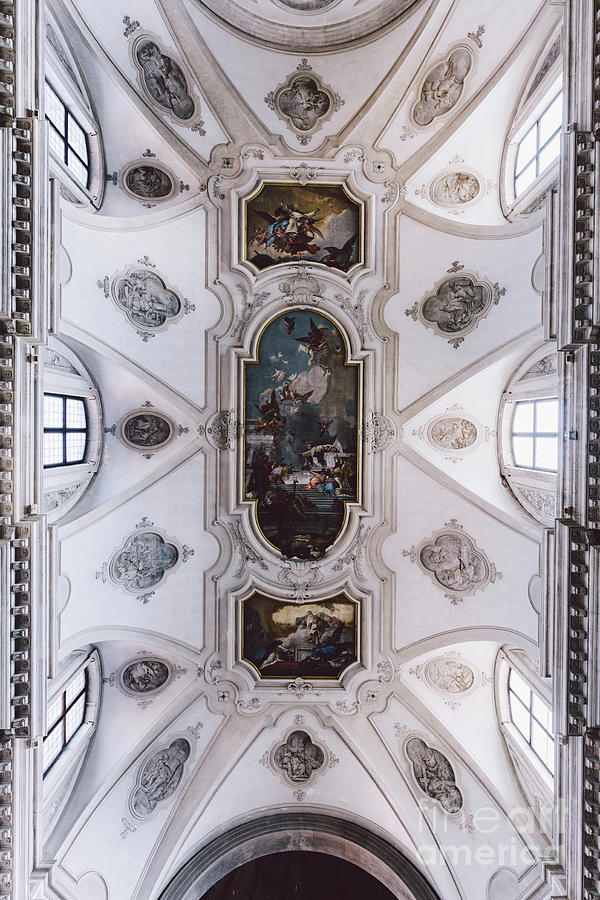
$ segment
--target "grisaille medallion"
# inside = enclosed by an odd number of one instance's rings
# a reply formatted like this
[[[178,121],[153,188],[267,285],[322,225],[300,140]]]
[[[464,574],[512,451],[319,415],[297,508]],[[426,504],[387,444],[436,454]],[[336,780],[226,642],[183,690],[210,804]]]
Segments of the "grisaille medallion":
[[[114,582],[121,585],[128,591],[135,592],[155,586],[162,580],[166,572],[178,562],[180,554],[178,548],[164,539],[158,532],[142,530],[131,535],[125,542],[124,546],[113,555],[108,567],[109,575]]]
[[[429,439],[432,444],[446,451],[457,451],[464,450],[470,447],[477,441],[478,434],[475,423],[461,416],[444,416],[433,421],[428,427],[427,433]]]
[[[432,659],[425,665],[423,677],[427,685],[435,691],[442,694],[463,694],[468,692],[475,686],[475,675],[471,667],[459,659],[449,656],[443,656]]]
[[[299,729],[291,732],[285,741],[276,747],[271,754],[271,761],[274,769],[282,773],[285,779],[293,785],[308,783],[315,772],[323,767],[325,760],[325,755],[321,747],[315,743],[306,731]]]
[[[133,56],[140,75],[142,86],[153,101],[177,119],[186,121],[194,116],[195,108],[194,100],[190,95],[187,79],[182,69],[174,59],[163,52],[156,41],[145,34],[136,41],[133,50]]]
[[[119,671],[120,684],[126,692],[135,695],[155,693],[166,687],[172,676],[172,669],[165,661],[154,657],[140,657],[125,664]]]
[[[174,430],[173,423],[164,415],[145,409],[141,409],[126,416],[121,425],[121,435],[124,442],[136,449],[142,451],[150,449],[157,449],[169,443],[173,436]]]
[[[130,798],[130,807],[133,814],[139,818],[145,818],[151,814],[159,803],[169,798],[175,791],[179,785],[183,776],[185,763],[192,751],[189,742],[182,738],[177,738],[171,742],[169,746],[158,750],[151,755],[140,769],[136,786]]]
[[[167,286],[166,281],[155,271],[141,266],[128,269],[126,273],[114,279],[111,286],[111,296],[116,305],[126,316],[134,327],[153,331],[162,327],[171,319],[177,318],[182,313],[182,303],[176,292]]]
[[[445,812],[452,814],[456,814],[460,812],[463,806],[463,796],[456,783],[456,777],[452,766],[446,756],[440,751],[427,745],[422,739],[415,737],[409,739],[405,745],[405,752],[411,764],[414,777],[421,790],[432,799],[438,802]]]
[[[430,197],[436,205],[448,208],[463,206],[473,202],[480,196],[482,189],[480,180],[474,173],[462,171],[455,171],[439,175],[431,184]]]
[[[123,169],[119,176],[119,182],[124,191],[136,200],[156,203],[170,199],[177,193],[178,189],[175,176],[165,168],[155,163],[151,165],[145,160],[139,160],[130,164]]]
[[[254,502],[257,522],[265,538],[286,557],[321,558],[341,531],[346,515],[346,504],[358,501],[358,461],[359,365],[349,362],[346,340],[334,321],[311,309],[291,308],[272,320],[262,332],[257,349],[257,362],[244,362],[243,373],[245,403],[244,420],[243,498]]]

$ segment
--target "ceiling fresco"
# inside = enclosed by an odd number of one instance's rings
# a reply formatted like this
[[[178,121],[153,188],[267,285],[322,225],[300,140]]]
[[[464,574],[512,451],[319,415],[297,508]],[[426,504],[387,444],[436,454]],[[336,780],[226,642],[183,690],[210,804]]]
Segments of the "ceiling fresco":
[[[100,208],[61,196],[52,208],[57,246],[52,268],[54,331],[97,386],[98,469],[75,505],[52,509],[56,668],[81,649],[97,646],[101,665],[96,730],[68,803],[49,793],[44,802],[44,858],[55,860],[52,879],[73,900],[158,900],[179,870],[231,827],[252,828],[263,814],[337,815],[397,847],[443,900],[491,897],[503,847],[515,848],[514,876],[528,893],[544,889],[543,852],[549,841],[539,821],[520,831],[509,815],[525,798],[507,751],[496,702],[501,655],[520,651],[534,673],[546,651],[540,606],[544,528],[504,487],[499,468],[500,403],[513,372],[548,341],[544,210],[506,216],[502,198],[504,141],[524,86],[560,20],[560,5],[524,0],[507,13],[501,4],[419,0],[135,0],[108,11],[90,0],[51,0],[81,73],[102,139],[91,173],[104,187]],[[491,845],[495,865],[470,865],[444,848],[465,844],[471,853]],[[484,806],[497,818],[493,835],[474,825]],[[424,896],[398,879],[389,884],[406,900]]]

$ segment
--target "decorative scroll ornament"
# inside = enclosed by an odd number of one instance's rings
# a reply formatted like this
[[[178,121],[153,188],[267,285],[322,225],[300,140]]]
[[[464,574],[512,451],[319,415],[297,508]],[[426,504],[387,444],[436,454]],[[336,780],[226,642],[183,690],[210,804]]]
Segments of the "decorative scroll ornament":
[[[168,327],[171,323],[179,320],[183,315],[195,310],[195,306],[182,298],[174,288],[170,286],[165,276],[156,270],[155,266],[149,262],[145,265],[133,265],[111,277],[105,276],[97,282],[98,288],[103,291],[105,297],[111,299],[119,311],[123,313],[129,322],[145,340]]]
[[[316,278],[305,271],[299,271],[285,281],[279,284],[279,289],[283,297],[287,303],[297,305],[303,305],[310,304],[317,305],[322,302],[325,298],[323,294],[323,286]]]
[[[463,796],[456,782],[456,777],[452,766],[446,756],[440,751],[427,745],[421,738],[413,737],[407,740],[404,746],[405,753],[411,764],[413,776],[420,789],[429,797],[438,803],[446,813],[453,815],[459,814],[463,807]]]
[[[522,496],[523,500],[533,508],[539,516],[549,519],[554,519],[556,512],[556,493],[554,492],[525,487],[518,485],[514,485],[513,489],[517,494]]]
[[[454,604],[461,602],[463,598],[485,588],[489,583],[493,583],[502,576],[488,559],[485,553],[476,546],[475,541],[464,533],[461,525],[453,519],[446,523],[445,528],[435,532],[432,537],[424,540],[418,546],[402,551],[403,555],[419,565],[437,586],[445,590],[445,596]]]
[[[381,412],[371,411],[370,418],[366,419],[364,427],[365,439],[371,452],[382,452],[392,444],[396,437],[396,430],[394,425],[390,418]]]
[[[263,760],[273,773],[279,775],[285,783],[295,786],[300,785],[305,786],[314,780],[317,774],[325,772],[329,765],[329,756],[325,747],[317,743],[304,728],[290,731],[282,742],[277,742]]]
[[[278,576],[278,581],[292,588],[291,595],[291,599],[298,601],[304,601],[310,599],[311,593],[309,589],[319,583],[323,577],[320,566],[314,561],[287,560],[281,565]]]
[[[155,751],[147,760],[140,769],[135,788],[131,795],[129,804],[131,813],[138,818],[144,818],[148,816],[155,810],[157,805],[171,797],[179,785],[183,777],[185,764],[190,755],[191,747],[188,741],[182,738],[176,738],[169,746]]]
[[[260,310],[270,295],[268,291],[262,291],[250,295],[247,288],[242,282],[235,285],[242,296],[243,305],[243,309],[236,317],[231,330],[232,338],[237,341],[241,340],[249,322],[256,312]]]
[[[493,305],[498,305],[501,296],[506,295],[506,289],[475,273],[461,272],[460,274],[444,277],[438,281],[433,290],[421,300],[405,311],[406,315],[430,328],[438,335],[444,337],[450,336],[448,342],[457,349],[464,340],[464,336],[476,328],[480,320],[488,315]]]
[[[473,64],[473,56],[471,50],[465,46],[459,46],[444,60],[435,65],[426,75],[419,92],[419,98],[412,110],[412,120],[417,126],[424,127],[429,125],[434,119],[447,113],[454,107],[462,95],[466,78]]]
[[[300,143],[307,144],[313,135],[345,102],[340,95],[324,84],[321,78],[309,67],[299,66],[297,70],[289,75],[283,83],[265,97],[265,102],[288,126],[299,137]]]

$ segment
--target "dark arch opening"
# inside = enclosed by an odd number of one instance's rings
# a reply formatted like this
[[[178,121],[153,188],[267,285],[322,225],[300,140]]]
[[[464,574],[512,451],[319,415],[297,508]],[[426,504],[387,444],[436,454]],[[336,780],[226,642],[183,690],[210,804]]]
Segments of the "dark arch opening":
[[[328,858],[350,860],[379,884],[385,885],[390,896],[407,900],[440,900],[440,896],[409,857],[387,839],[359,822],[346,820],[330,815],[307,811],[270,814],[237,824],[202,847],[183,865],[160,894],[160,900],[213,900],[209,890],[225,877],[248,862],[275,855],[301,852],[307,856],[324,855]],[[368,891],[363,896],[377,896]],[[279,894],[279,900],[285,898],[286,894]]]
[[[325,897],[329,900],[394,900],[394,895],[380,882],[371,875],[352,863],[337,857],[317,852],[288,851],[267,855],[244,864],[226,875],[205,893],[202,900],[286,900],[312,900],[319,897]]]

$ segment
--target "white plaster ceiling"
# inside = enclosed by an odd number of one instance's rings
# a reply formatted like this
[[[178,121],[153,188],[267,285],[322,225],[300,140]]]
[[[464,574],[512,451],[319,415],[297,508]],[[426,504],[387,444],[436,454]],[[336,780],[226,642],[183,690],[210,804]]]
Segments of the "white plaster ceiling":
[[[511,224],[502,216],[498,188],[503,140],[523,83],[559,12],[538,0],[525,0],[510,9],[495,0],[417,3],[400,16],[405,4],[371,0],[341,0],[318,12],[293,12],[278,0],[228,0],[229,22],[219,0],[133,0],[104,7],[88,0],[59,0],[101,129],[109,175],[149,149],[189,187],[170,203],[147,209],[110,183],[99,214],[62,202],[61,239],[73,271],[59,289],[60,334],[81,357],[99,386],[106,428],[148,401],[183,427],[169,447],[145,459],[107,432],[102,463],[87,493],[57,530],[63,590],[59,627],[59,659],[87,644],[98,646],[105,677],[142,652],[154,653],[183,671],[144,709],[108,681],[104,683],[97,732],[65,816],[46,838],[48,851],[58,862],[56,881],[77,900],[150,900],[193,851],[232,821],[283,808],[330,810],[374,824],[417,860],[445,898],[484,898],[492,868],[428,863],[423,845],[523,843],[506,818],[521,796],[498,727],[491,677],[497,650],[506,644],[537,653],[538,617],[529,600],[529,583],[539,570],[539,526],[509,499],[499,479],[494,431],[501,393],[511,372],[542,340],[542,304],[530,278],[544,246],[540,219]],[[385,413],[395,434],[384,452],[366,452],[364,494],[332,552],[318,566],[321,582],[314,588],[310,567],[280,558],[257,535],[249,510],[239,500],[235,427],[233,448],[215,448],[214,416],[225,409],[240,417],[238,357],[247,351],[271,308],[284,309],[280,285],[298,274],[293,266],[252,275],[237,263],[237,196],[260,178],[291,176],[303,164],[314,169],[314,180],[346,176],[368,202],[366,238],[370,263],[350,278],[319,265],[310,268],[323,290],[322,308],[338,316],[365,362],[365,412]],[[287,599],[298,585],[316,599],[343,585],[362,600],[364,641],[361,668],[332,690],[317,683],[296,697],[285,686],[270,690],[237,667],[237,599],[254,584]],[[123,16],[139,21],[193,76],[206,136],[176,124],[147,100],[131,63]],[[507,290],[457,348],[405,313],[449,273],[455,263]],[[456,604],[405,553],[455,519],[502,575]],[[195,309],[145,341],[102,289],[102,281],[146,258]],[[168,574],[145,602],[102,576],[102,566],[144,518],[194,554]],[[305,146],[263,101],[304,59],[345,102]],[[464,814],[442,834],[409,769],[401,740],[416,733],[450,757],[466,799]],[[297,717],[340,760],[299,798],[259,761]],[[455,44],[467,42],[476,60],[457,107],[422,131],[407,124],[424,75]],[[128,803],[144,757],[183,734],[193,748],[181,787],[146,820],[133,822]],[[457,157],[485,178],[484,200],[453,216],[413,193]],[[461,654],[484,680],[453,709],[410,671],[443,653]],[[431,418],[457,406],[489,435],[457,464],[418,437]],[[460,828],[480,806],[493,806],[502,822],[494,837]],[[514,869],[520,876],[533,862],[524,856]],[[471,37],[482,24],[481,47]]]

